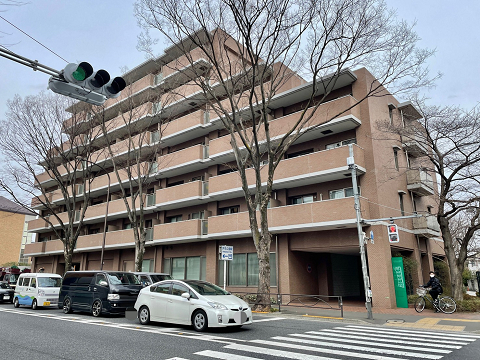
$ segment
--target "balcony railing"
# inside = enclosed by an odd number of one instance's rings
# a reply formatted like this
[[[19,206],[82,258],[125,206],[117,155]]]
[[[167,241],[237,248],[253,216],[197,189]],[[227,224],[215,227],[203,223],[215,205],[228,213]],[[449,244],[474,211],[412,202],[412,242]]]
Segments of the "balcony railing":
[[[170,223],[160,224],[154,226],[154,241],[156,242],[181,240],[180,241],[199,239],[202,237],[202,219],[194,219],[192,220],[187,220],[174,223]]]
[[[349,150],[348,145],[336,148],[317,152],[289,159],[282,160],[275,171],[274,178],[274,182],[277,188],[297,186],[299,179],[301,179],[303,185],[343,178],[345,174],[350,174],[346,160],[349,155]],[[212,198],[228,192],[238,192],[242,187],[240,175],[236,172],[226,174],[212,177],[209,180],[209,193]],[[361,147],[353,144],[354,155],[356,164],[359,168],[359,172],[363,173],[365,168],[364,151]],[[248,169],[246,172],[249,187],[255,187],[255,173],[253,169]],[[268,167],[266,165],[261,171],[262,183],[266,184]]]
[[[183,184],[156,190],[157,206],[163,209],[167,209],[175,204],[175,207],[185,206],[189,205],[186,203],[193,201],[201,199],[203,195],[203,191],[202,190],[203,186],[202,181],[194,181]]]
[[[423,170],[417,169],[407,169],[407,189],[415,193],[420,196],[426,196],[434,194],[434,188],[432,176]]]
[[[438,235],[438,232],[440,232],[440,227],[437,221],[436,216],[431,215],[425,216],[413,218],[413,224],[414,234],[429,237],[433,235]]]
[[[348,198],[329,200],[297,205],[291,205],[272,208],[268,209],[268,214],[269,228],[272,233],[284,232],[297,230],[306,231],[327,230],[339,228],[352,227],[356,227],[356,215],[354,207],[354,197],[348,197]],[[247,235],[250,233],[249,216],[248,211],[234,214],[208,217],[208,228],[209,238],[226,237],[234,237]],[[362,218],[369,219],[369,208],[366,199],[361,198],[361,204]]]

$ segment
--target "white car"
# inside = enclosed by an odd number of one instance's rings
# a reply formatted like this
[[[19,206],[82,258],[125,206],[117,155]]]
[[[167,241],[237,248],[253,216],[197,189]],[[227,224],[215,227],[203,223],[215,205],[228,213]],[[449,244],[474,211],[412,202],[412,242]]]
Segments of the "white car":
[[[144,325],[152,321],[189,325],[193,326],[196,331],[203,331],[209,327],[227,327],[231,326],[238,327],[252,323],[252,311],[247,303],[219,287],[206,281],[192,280],[165,280],[144,288],[140,292],[134,307],[137,311],[139,322]]]

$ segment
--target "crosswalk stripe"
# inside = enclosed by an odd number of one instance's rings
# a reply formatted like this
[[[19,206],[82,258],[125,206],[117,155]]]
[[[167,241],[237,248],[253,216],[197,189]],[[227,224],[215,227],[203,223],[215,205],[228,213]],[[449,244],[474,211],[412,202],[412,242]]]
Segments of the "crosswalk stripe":
[[[295,344],[281,342],[277,342],[261,340],[253,340],[250,342],[256,343],[260,343],[266,345],[281,347],[292,348],[298,350],[303,350],[315,352],[325,353],[333,355],[344,356],[349,358],[361,358],[373,360],[398,360],[398,358],[388,357],[383,355],[365,354],[354,352],[339,350],[328,348],[322,348],[310,346]],[[268,351],[269,355],[272,349],[269,348]],[[303,355],[302,353],[298,355]],[[266,351],[264,348],[264,352]]]
[[[357,339],[361,339],[359,340],[365,339],[365,335],[347,334],[340,330],[327,329],[323,329],[320,331],[309,331],[305,333],[309,334],[327,336],[334,336],[338,338]],[[402,337],[402,340],[390,338],[384,339],[375,336],[374,338],[375,342],[385,342],[397,344],[414,345],[424,346],[426,342],[419,342],[403,340],[406,339]],[[438,348],[453,349],[461,349],[462,346],[455,345],[437,344],[433,345]],[[464,345],[468,345],[466,342]]]
[[[225,353],[209,350],[205,350],[193,354],[196,354],[194,355],[206,356],[218,359],[231,360],[262,360],[262,359],[246,356],[227,353]]]
[[[231,344],[224,347],[224,348],[261,354],[268,354],[270,356],[281,358],[287,358],[301,360],[339,360],[335,358],[319,356],[299,353],[280,350],[272,349],[268,349],[261,347],[246,345],[235,344]]]
[[[403,339],[414,340],[427,340],[431,343],[437,344],[438,343],[440,344],[444,343],[458,345],[468,345],[470,342],[463,340],[462,342],[456,341],[451,341],[447,339],[443,340],[435,338],[432,338],[432,335],[423,337],[419,339],[419,336],[413,336],[413,334],[404,334]],[[376,331],[367,329],[355,329],[345,328],[341,330],[344,332],[358,334],[362,334],[365,336],[369,335],[374,336],[385,338],[391,338],[393,334],[384,332],[380,330]],[[395,334],[399,336],[401,334]]]
[[[319,340],[334,341],[353,344],[374,346],[394,348],[400,349],[420,351],[423,351],[446,354],[451,353],[451,350],[439,349],[433,348],[426,346],[419,347],[402,345],[394,344],[387,344],[370,341],[355,340],[349,339],[340,339],[332,335],[330,336],[322,334],[322,336],[317,336],[305,334],[289,334],[289,336],[299,337],[303,337],[311,339]]]
[[[298,343],[331,347],[349,350],[353,350],[376,353],[379,354],[386,354],[398,356],[421,357],[425,359],[439,359],[444,356],[438,355],[434,355],[417,352],[412,352],[402,351],[387,349],[381,349],[369,347],[365,347],[347,344],[342,344],[329,342],[319,341],[304,339],[290,338],[281,336],[277,336],[272,338],[272,339],[280,341],[289,341],[293,342]],[[329,351],[328,349],[325,350]]]
[[[480,335],[470,334],[463,334],[442,332],[419,331],[402,329],[386,328],[382,327],[380,331],[384,332],[401,333],[405,333],[414,334],[418,336],[422,335],[425,336],[437,335],[435,336],[442,335],[449,336],[449,338],[456,338],[456,340],[467,340],[474,341],[480,338]],[[379,327],[368,326],[348,325],[347,328],[353,328],[368,329],[379,330]]]

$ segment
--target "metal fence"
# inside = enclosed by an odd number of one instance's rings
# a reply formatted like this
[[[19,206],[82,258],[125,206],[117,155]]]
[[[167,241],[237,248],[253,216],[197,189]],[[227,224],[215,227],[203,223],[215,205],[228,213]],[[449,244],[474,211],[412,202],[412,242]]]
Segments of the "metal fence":
[[[316,309],[323,309],[340,311],[340,317],[343,317],[343,301],[342,296],[313,295],[301,294],[282,294],[272,293],[266,294],[260,294],[263,295],[267,295],[270,300],[270,306],[277,307],[280,312],[283,307],[296,307]],[[257,297],[258,293],[240,292],[234,292],[233,294],[241,298],[250,305],[267,305],[257,302]]]

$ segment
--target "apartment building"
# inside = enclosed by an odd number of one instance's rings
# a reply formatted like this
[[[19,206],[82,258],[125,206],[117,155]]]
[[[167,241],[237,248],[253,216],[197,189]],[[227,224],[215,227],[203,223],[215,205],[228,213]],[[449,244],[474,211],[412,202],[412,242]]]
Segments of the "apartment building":
[[[28,234],[27,229],[29,221],[36,218],[31,213],[12,201],[0,195],[0,266],[9,263],[19,263],[28,264],[29,260],[28,257],[24,256],[24,249],[26,244],[31,241],[31,234]]]
[[[415,284],[426,282],[435,257],[444,258],[443,244],[435,217],[427,215],[435,211],[435,177],[418,168],[420,143],[398,137],[387,139],[377,127],[378,122],[386,120],[407,125],[421,116],[410,102],[399,103],[392,95],[370,98],[300,138],[290,149],[276,170],[273,196],[268,210],[270,231],[274,235],[271,246],[272,292],[303,294],[341,295],[347,298],[362,299],[364,295],[351,173],[347,165],[351,144],[357,169],[363,231],[374,238],[365,242],[374,307],[396,307],[391,257],[398,253],[416,260],[418,267],[413,276]],[[227,289],[233,292],[255,292],[258,281],[258,262],[249,227],[248,214],[238,173],[234,169],[234,158],[229,135],[197,87],[184,81],[188,66],[208,70],[209,64],[196,49],[192,49],[193,62],[186,64],[172,46],[160,58],[142,63],[124,76],[133,90],[107,102],[104,115],[121,144],[124,124],[118,120],[124,103],[130,98],[141,101],[141,115],[134,123],[144,122],[150,144],[157,144],[160,149],[156,161],[146,166],[143,175],[151,180],[145,194],[145,224],[149,232],[142,270],[171,273],[175,278],[203,279],[223,285],[223,262],[218,259],[219,245],[233,245],[234,256],[227,269]],[[119,189],[127,185],[111,174],[110,181],[105,174],[94,179],[90,189],[91,204],[85,213],[86,234],[79,237],[73,261],[74,269],[99,269],[103,239],[105,231],[104,269],[131,271],[134,267],[134,237]],[[330,116],[354,104],[366,94],[368,86],[374,79],[366,68],[342,72],[330,95],[317,111],[310,125],[322,124]],[[65,271],[62,242],[54,237],[53,233],[41,218],[29,222],[29,231],[37,234],[37,242],[26,245],[25,254],[33,258],[33,267],[61,274]],[[272,133],[277,133],[296,120],[312,85],[295,75],[270,104]],[[410,215],[417,211],[422,217],[397,220],[400,242],[390,245],[387,234],[388,220],[371,220]],[[173,99],[170,106],[153,99],[154,89],[169,83],[180,96]],[[46,173],[40,175],[42,187],[52,186]],[[169,117],[168,124],[160,121],[159,106]],[[101,165],[109,170],[109,159],[106,155]],[[115,156],[122,156],[124,150],[119,146]],[[106,227],[104,223],[107,204],[109,206]],[[52,199],[60,204],[63,198]],[[91,121],[87,113],[84,122]],[[107,202],[107,188],[111,195]]]

